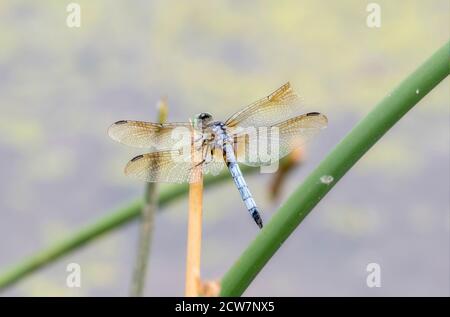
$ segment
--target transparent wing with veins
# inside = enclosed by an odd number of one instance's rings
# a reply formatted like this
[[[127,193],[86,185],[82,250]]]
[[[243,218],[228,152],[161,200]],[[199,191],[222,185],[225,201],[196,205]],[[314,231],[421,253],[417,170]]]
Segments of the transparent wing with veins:
[[[263,159],[262,155],[265,150],[271,156],[271,160],[283,158],[294,149],[301,146],[315,136],[319,131],[327,126],[327,118],[325,115],[315,112],[295,116],[301,107],[299,98],[288,82],[269,95],[251,104],[233,115],[226,121],[227,131],[234,139],[235,152],[238,162],[254,166],[268,165],[272,162]],[[261,148],[260,144],[265,144],[265,148]]]
[[[175,150],[161,151],[144,154],[136,157],[129,161],[125,168],[125,174],[129,176],[149,182],[180,183],[190,182],[191,183],[199,181],[200,175],[195,167],[200,166],[203,175],[211,174],[216,176],[225,166],[221,151],[217,148],[212,152],[210,145],[201,146],[195,147],[194,154],[192,149],[187,148],[185,151],[181,150]]]
[[[183,144],[181,137],[182,133],[188,133],[192,128],[192,124],[188,122],[171,123],[161,124],[148,122],[128,120],[122,120],[116,122],[109,127],[108,132],[109,136],[114,140],[129,146],[141,148],[145,148],[163,150],[172,150],[180,148]]]
[[[301,147],[326,127],[328,121],[325,115],[315,112],[304,114],[273,125],[265,129],[253,129],[241,130],[233,136],[235,142],[234,146],[237,159],[238,162],[253,166],[270,165],[275,160],[279,160],[287,155],[296,148]],[[262,143],[266,147],[260,147]],[[261,156],[267,153],[265,157]]]
[[[240,111],[231,116],[225,123],[229,127],[240,127],[244,128],[251,127],[269,127],[288,118],[292,117],[297,114],[300,108],[300,100],[298,96],[292,88],[289,82],[288,82],[269,95],[249,105]]]

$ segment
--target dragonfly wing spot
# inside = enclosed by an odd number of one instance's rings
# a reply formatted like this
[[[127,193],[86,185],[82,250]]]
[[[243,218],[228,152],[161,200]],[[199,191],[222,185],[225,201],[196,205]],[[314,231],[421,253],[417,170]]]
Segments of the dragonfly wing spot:
[[[131,162],[134,162],[143,158],[145,156],[143,155],[139,155],[131,159]]]

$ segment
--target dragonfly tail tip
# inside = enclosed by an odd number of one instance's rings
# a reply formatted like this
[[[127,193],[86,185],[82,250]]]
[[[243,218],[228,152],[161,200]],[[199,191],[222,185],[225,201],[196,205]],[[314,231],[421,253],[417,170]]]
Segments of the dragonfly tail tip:
[[[263,224],[262,219],[260,216],[259,212],[256,209],[254,212],[253,210],[252,216],[254,220],[260,229],[262,229],[263,228]]]

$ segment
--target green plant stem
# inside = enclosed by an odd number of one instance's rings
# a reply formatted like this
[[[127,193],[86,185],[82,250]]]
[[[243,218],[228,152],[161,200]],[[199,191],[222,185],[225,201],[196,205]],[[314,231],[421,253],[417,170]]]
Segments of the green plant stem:
[[[108,214],[94,223],[85,227],[44,250],[40,251],[5,270],[0,275],[0,290],[17,282],[33,272],[92,241],[104,234],[129,222],[140,215],[143,204],[142,199],[138,199],[115,211]],[[158,201],[158,208],[166,207],[165,206],[188,193],[188,184],[174,184],[161,189]],[[229,171],[225,170],[217,176],[205,177],[204,182],[206,188],[230,180]],[[242,166],[243,173],[254,173],[259,169],[246,166]]]
[[[293,193],[288,199],[225,275],[222,280],[221,296],[240,296],[259,272],[288,237],[292,233],[311,210],[356,162],[407,112],[440,82],[449,75],[450,41],[436,52],[422,65],[402,82],[391,94],[387,96],[361,121],[350,132],[332,151]],[[331,176],[334,180],[329,184],[321,181],[321,176]]]

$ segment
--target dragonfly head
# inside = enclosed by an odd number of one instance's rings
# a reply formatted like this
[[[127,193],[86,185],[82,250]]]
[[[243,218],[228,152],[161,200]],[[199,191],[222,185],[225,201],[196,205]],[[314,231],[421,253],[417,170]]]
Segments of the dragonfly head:
[[[200,113],[197,117],[197,118],[205,127],[208,123],[212,122],[213,118],[211,114],[206,112],[202,112],[204,113]]]

